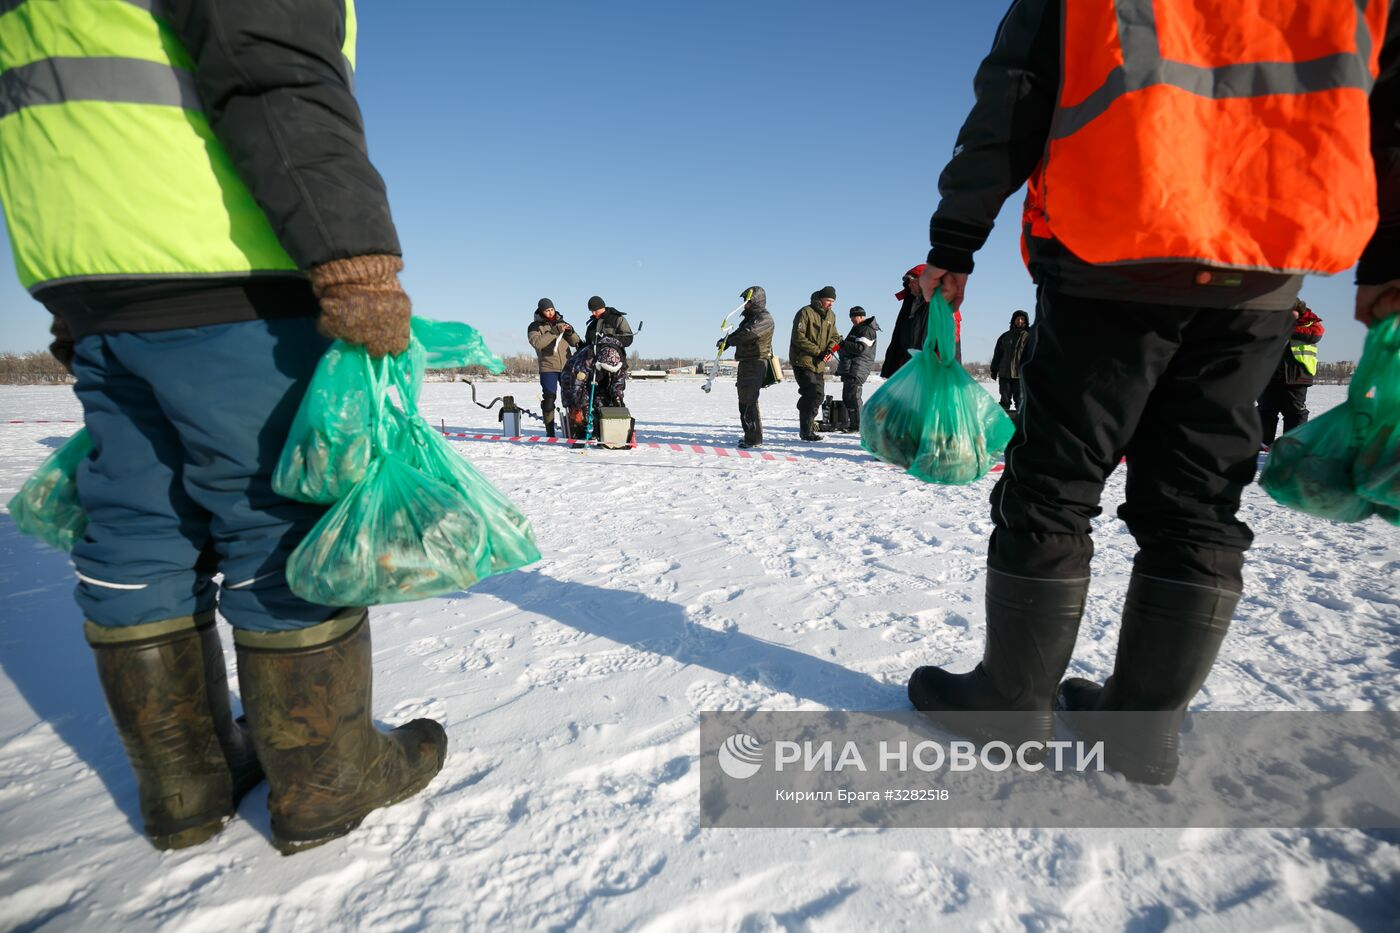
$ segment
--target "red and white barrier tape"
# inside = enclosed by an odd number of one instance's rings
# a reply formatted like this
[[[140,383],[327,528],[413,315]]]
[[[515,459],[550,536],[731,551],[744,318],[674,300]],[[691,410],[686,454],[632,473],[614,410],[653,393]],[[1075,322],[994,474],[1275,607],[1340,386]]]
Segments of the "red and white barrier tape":
[[[40,419],[36,420],[16,419],[12,419],[4,422],[8,424],[55,424],[59,423],[66,424],[80,424],[82,420],[74,419]]]
[[[664,450],[675,452],[771,461],[799,462],[802,458],[784,455],[695,444],[685,444],[645,442],[638,442],[632,446],[641,449]],[[550,444],[573,444],[573,440],[566,438],[551,438],[537,435],[512,437],[496,434],[471,434],[455,432],[442,432],[445,437],[461,439]]]

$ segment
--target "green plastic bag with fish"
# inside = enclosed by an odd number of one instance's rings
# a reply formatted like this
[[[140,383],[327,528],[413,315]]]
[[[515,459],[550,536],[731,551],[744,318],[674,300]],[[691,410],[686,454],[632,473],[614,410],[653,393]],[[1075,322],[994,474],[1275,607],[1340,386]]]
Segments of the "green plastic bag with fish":
[[[1358,522],[1374,514],[1394,524],[1400,524],[1400,387],[1400,315],[1373,324],[1368,333],[1361,360],[1353,374],[1345,402],[1282,435],[1273,443],[1260,478],[1260,486],[1280,504],[1310,515],[1341,522]]]
[[[287,566],[292,590],[308,601],[335,606],[374,605],[427,598],[464,590],[485,577],[530,564],[540,557],[528,520],[484,477],[423,422],[417,407],[423,376],[428,364],[485,365],[498,371],[504,367],[468,325],[424,330],[416,318],[409,348],[399,356],[372,360],[363,349],[337,342],[326,355],[337,354],[334,363],[323,362],[325,380],[308,391],[301,414],[314,407],[304,422],[308,431],[290,436],[282,458],[290,482],[278,491],[293,498],[321,502],[334,493],[333,506],[294,551]],[[313,463],[323,473],[308,472],[309,452],[320,453],[323,438],[330,458]],[[353,416],[337,419],[337,392],[345,393]],[[434,342],[427,346],[419,337],[421,332]]]
[[[83,427],[43,462],[8,503],[9,513],[19,530],[59,550],[69,551],[86,530],[88,519],[77,499],[76,475],[80,465],[92,453],[93,445],[87,429]]]
[[[1359,385],[1354,378],[1352,389],[1363,393],[1371,408],[1370,422],[1363,431],[1353,471],[1357,492],[1381,510],[1400,510],[1400,314],[1383,320],[1369,330],[1366,352],[1372,354],[1366,385]],[[1396,521],[1384,511],[1378,511],[1389,520]]]
[[[978,385],[955,358],[955,328],[951,310],[941,294],[936,292],[929,306],[929,324],[923,349],[911,351],[910,360],[878,388],[863,408],[860,419],[862,448],[882,461],[904,467],[908,473],[926,482],[956,485],[972,483],[987,474],[1000,457],[1015,430],[1011,420],[987,391]]]
[[[386,373],[375,371],[375,364],[363,348],[336,341],[321,359],[296,415],[273,478],[274,489],[283,496],[310,503],[331,504],[345,497],[354,485],[364,478],[374,454],[372,423],[378,412]],[[432,321],[415,317],[411,323],[413,346],[398,358],[397,366],[409,369],[415,398],[425,369],[481,365],[493,372],[502,372],[505,364],[491,352],[477,331],[465,323]]]

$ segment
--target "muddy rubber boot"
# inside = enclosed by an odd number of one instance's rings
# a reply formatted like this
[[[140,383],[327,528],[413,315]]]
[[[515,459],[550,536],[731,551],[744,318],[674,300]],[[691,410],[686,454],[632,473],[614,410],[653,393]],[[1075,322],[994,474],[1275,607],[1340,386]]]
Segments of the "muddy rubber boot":
[[[1179,731],[1187,705],[1203,684],[1216,659],[1241,594],[1228,590],[1134,574],[1129,581],[1113,672],[1103,686],[1081,678],[1066,679],[1058,691],[1057,704],[1061,717],[1081,740],[1105,742],[1105,764],[1135,783],[1166,785],[1174,779],[1179,763]]]
[[[235,632],[240,680],[253,739],[270,784],[269,804],[273,844],[286,856],[349,834],[373,810],[400,802],[423,790],[443,766],[447,741],[443,726],[431,719],[416,719],[387,732],[377,729],[372,719],[372,660],[370,630],[365,609],[354,609],[307,629],[283,632]]]
[[[1055,691],[1071,657],[1090,584],[1088,577],[1068,580],[1023,578],[989,569],[986,584],[986,636],[983,660],[968,674],[954,674],[937,667],[918,667],[909,680],[908,696],[918,710],[957,715],[930,718],[951,730],[982,741],[1005,741],[1014,746],[1027,742],[1047,742],[1053,739]]]
[[[194,616],[125,627],[103,627],[87,621],[84,631],[96,659],[99,678],[110,712],[137,779],[141,813],[146,835],[157,850],[178,849],[201,843],[219,832],[235,814],[238,801],[263,778],[247,732],[231,716],[226,672],[213,611]]]

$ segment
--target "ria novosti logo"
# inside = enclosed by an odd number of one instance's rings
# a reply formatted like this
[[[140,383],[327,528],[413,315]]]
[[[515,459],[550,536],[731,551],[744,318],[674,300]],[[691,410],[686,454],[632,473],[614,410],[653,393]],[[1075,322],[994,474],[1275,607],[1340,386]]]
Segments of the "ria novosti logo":
[[[721,746],[717,755],[721,770],[730,778],[744,780],[752,777],[761,769],[763,761],[763,743],[749,734],[738,733],[729,737]]]

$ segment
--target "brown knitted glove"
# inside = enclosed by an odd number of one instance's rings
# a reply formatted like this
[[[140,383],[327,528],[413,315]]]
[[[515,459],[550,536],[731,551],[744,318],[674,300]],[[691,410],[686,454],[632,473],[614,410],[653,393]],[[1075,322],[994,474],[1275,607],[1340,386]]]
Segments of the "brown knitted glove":
[[[399,354],[407,348],[410,334],[411,303],[399,284],[397,275],[404,265],[397,256],[378,254],[336,260],[311,268],[308,272],[310,282],[322,308],[318,328],[325,336],[364,346],[372,357]]]
[[[65,319],[55,314],[51,323],[50,331],[54,339],[49,346],[50,353],[57,360],[72,374],[72,364],[74,357],[74,342]]]

